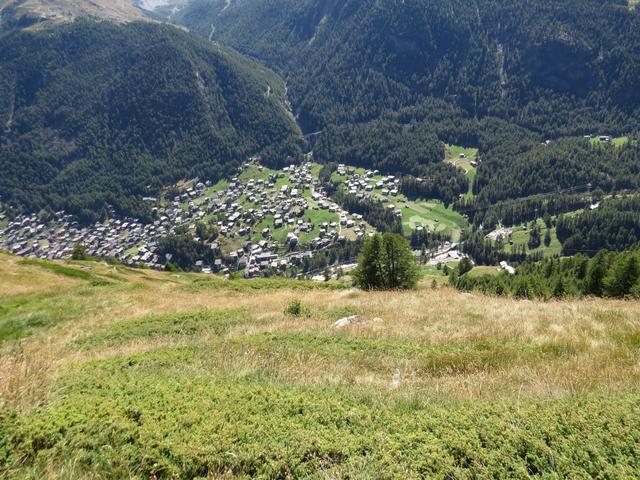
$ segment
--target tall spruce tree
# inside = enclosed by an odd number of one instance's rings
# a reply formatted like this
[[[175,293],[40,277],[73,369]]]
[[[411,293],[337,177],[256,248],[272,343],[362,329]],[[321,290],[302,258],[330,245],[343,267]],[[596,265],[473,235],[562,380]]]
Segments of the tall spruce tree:
[[[620,255],[610,269],[609,273],[604,280],[604,291],[607,296],[616,297],[623,297],[630,294],[632,289],[640,277],[640,266],[636,255]]]
[[[416,263],[409,245],[405,238],[397,234],[385,233],[384,235],[376,234],[367,241],[359,258],[358,266],[354,276],[356,285],[364,289],[409,289],[414,288],[417,282],[417,272]]]

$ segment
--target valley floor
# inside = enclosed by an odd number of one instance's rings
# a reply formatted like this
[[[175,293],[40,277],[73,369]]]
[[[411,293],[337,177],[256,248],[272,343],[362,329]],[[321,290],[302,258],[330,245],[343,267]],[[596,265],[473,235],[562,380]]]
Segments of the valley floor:
[[[11,478],[391,478],[527,478],[632,478],[640,469],[640,360],[640,303],[631,301],[583,300],[541,303],[458,293],[443,287],[403,293],[366,293],[342,284],[260,279],[252,281],[223,280],[216,277],[137,270],[95,262],[61,263],[22,260],[0,253],[0,477]],[[333,323],[348,315],[359,315],[360,323],[339,329]],[[294,298],[302,302],[301,316],[284,313]]]

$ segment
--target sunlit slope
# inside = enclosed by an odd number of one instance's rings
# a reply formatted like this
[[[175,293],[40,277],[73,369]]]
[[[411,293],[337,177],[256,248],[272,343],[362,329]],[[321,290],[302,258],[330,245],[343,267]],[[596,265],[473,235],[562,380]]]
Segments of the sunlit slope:
[[[598,476],[630,477],[640,468],[636,437],[640,424],[638,352],[640,348],[640,304],[597,300],[539,303],[466,295],[444,289],[397,293],[365,293],[337,283],[290,282],[285,280],[231,281],[206,276],[131,270],[98,262],[52,263],[17,259],[0,253],[0,431],[0,475],[12,478],[79,478],[101,476],[110,478],[279,477],[343,478],[348,477],[486,477],[523,478],[544,474],[561,478]],[[348,315],[359,315],[360,323],[338,330],[333,322]],[[285,307],[296,297],[304,306],[301,316],[285,315]]]

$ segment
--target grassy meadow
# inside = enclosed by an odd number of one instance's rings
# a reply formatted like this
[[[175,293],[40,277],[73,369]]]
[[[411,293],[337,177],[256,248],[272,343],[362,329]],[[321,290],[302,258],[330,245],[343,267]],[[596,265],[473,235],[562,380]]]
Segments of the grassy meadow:
[[[470,148],[453,145],[445,145],[445,162],[450,163],[455,166],[462,169],[466,173],[469,183],[469,187],[465,197],[472,198],[473,196],[473,185],[477,172],[477,168],[470,163],[477,160],[478,156],[478,148]],[[461,154],[465,154],[463,158],[460,157]]]
[[[93,262],[58,263],[25,261],[0,253],[0,478],[328,478],[633,478],[640,469],[640,304],[630,301],[588,300],[541,303],[458,293],[445,287],[407,292],[362,293],[343,283],[292,282],[278,279],[248,281],[130,269]],[[362,322],[337,330],[333,322],[347,315],[359,315]],[[302,314],[295,316],[284,312],[293,298],[302,301]]]

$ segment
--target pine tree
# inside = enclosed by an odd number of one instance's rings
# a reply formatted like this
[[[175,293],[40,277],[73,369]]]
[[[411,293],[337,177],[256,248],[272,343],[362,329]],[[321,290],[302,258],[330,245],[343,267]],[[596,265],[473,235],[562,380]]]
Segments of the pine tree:
[[[585,280],[585,287],[584,289],[585,293],[597,296],[601,296],[603,292],[603,283],[607,270],[607,262],[606,257],[607,255],[605,251],[601,251],[590,261]]]
[[[617,297],[623,297],[631,293],[633,287],[640,277],[640,266],[636,255],[620,255],[610,270],[610,272],[604,280],[604,291],[608,296]]]
[[[417,274],[416,263],[409,245],[405,238],[397,234],[385,233],[382,238],[385,255],[384,270],[384,283],[386,288],[391,289],[409,289],[414,288],[417,282]]]
[[[564,283],[564,282],[561,276],[558,276],[555,281],[552,288],[552,296],[555,298],[563,298],[566,294],[566,289]]]
[[[381,235],[376,234],[365,243],[358,260],[358,266],[354,273],[354,283],[364,289],[375,289],[383,287],[382,267],[384,260],[383,256],[382,239]]]
[[[417,269],[415,259],[408,243],[401,235],[386,233],[384,235],[376,234],[366,242],[358,261],[358,266],[354,274],[355,284],[364,289],[407,289],[414,288],[417,282]]]
[[[467,273],[473,269],[473,264],[469,257],[465,257],[459,262],[458,267],[458,274],[461,276]]]

